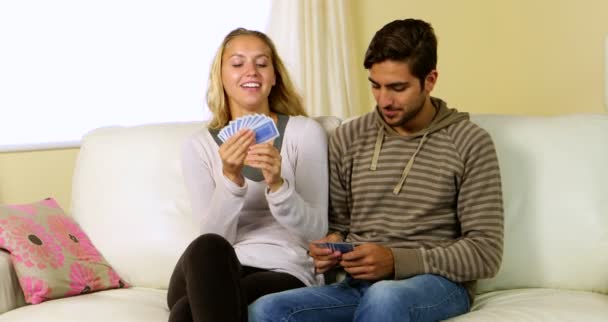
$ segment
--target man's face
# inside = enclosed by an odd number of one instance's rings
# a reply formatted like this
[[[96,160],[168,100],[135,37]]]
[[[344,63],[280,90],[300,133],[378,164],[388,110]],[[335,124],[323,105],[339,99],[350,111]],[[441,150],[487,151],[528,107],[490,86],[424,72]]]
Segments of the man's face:
[[[420,84],[420,80],[411,74],[408,64],[404,62],[389,60],[381,62],[373,64],[369,70],[369,80],[371,84],[373,94],[380,112],[385,122],[399,132],[399,128],[405,128],[420,112],[424,108],[425,103],[433,88],[437,78],[437,74],[436,70],[431,71],[426,77],[424,81],[424,90]]]

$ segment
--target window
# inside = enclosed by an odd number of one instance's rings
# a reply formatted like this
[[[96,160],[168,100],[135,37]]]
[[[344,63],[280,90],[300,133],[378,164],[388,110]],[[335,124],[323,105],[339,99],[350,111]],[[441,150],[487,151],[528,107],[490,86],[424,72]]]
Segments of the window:
[[[95,128],[108,125],[131,125],[160,122],[203,120],[209,118],[205,97],[209,67],[213,56],[224,36],[236,26],[265,31],[270,11],[270,0],[260,1],[229,0],[216,2],[188,0],[181,1],[111,0],[98,1],[60,0],[0,1],[0,151],[78,146],[82,135]]]

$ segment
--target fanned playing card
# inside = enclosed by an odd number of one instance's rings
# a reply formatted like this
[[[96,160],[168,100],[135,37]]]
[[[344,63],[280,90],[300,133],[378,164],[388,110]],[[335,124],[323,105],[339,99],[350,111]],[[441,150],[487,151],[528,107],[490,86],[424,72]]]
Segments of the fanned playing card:
[[[279,133],[275,123],[270,117],[260,114],[250,114],[228,122],[230,123],[220,130],[218,137],[223,143],[227,140],[241,129],[246,128],[253,130],[255,133],[256,144],[265,143],[278,137]]]

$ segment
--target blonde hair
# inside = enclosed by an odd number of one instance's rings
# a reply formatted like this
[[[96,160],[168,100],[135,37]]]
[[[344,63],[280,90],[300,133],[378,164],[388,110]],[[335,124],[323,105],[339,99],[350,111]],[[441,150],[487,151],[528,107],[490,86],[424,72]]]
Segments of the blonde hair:
[[[260,39],[267,45],[271,52],[271,59],[275,73],[276,83],[271,90],[268,98],[270,110],[274,112],[289,115],[307,115],[303,107],[302,101],[296,90],[282,61],[278,55],[277,51],[271,39],[265,34],[258,31],[241,28],[237,28],[229,33],[224,39],[216,53],[211,65],[207,95],[207,104],[213,115],[208,127],[214,129],[220,128],[228,124],[231,118],[227,96],[222,83],[221,70],[223,52],[228,42],[239,36],[254,36]]]

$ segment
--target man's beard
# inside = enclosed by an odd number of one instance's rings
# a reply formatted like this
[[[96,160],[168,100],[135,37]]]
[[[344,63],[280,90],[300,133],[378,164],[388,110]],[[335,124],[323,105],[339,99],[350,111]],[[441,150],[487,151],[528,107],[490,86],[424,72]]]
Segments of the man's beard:
[[[421,101],[413,108],[409,108],[399,109],[404,113],[398,120],[391,119],[386,116],[382,113],[381,113],[385,122],[392,127],[399,127],[403,126],[415,118],[422,110],[427,99],[423,96]],[[389,110],[394,109],[392,106],[387,106],[382,108],[381,107],[381,111],[385,109]]]

